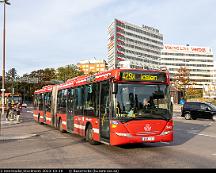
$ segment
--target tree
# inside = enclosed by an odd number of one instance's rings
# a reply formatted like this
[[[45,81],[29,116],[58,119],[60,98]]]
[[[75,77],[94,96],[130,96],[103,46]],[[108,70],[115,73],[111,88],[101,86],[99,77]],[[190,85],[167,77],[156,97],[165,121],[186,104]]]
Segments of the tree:
[[[187,88],[186,97],[189,98],[202,98],[203,96],[203,89],[196,89],[191,86],[189,86],[188,90]]]
[[[56,73],[54,68],[48,68],[44,69],[44,70],[42,78],[43,81],[51,81],[52,79],[56,79]]]
[[[11,82],[19,77],[17,74],[17,70],[14,68],[12,68],[7,71],[9,72],[6,72],[6,76],[4,77],[6,77],[6,81],[9,82]]]
[[[65,81],[72,78],[85,74],[83,72],[79,70],[79,69],[76,65],[70,64],[72,65],[68,65],[64,67],[61,67],[57,68],[56,72],[57,74],[57,79],[60,80]]]
[[[16,81],[19,77],[17,73],[17,70],[14,68],[12,68],[7,71],[9,72],[6,72],[5,78],[6,82],[5,84],[6,88],[5,86],[7,92],[12,92],[10,93],[15,92],[17,92],[17,83]]]
[[[29,74],[24,74],[23,77],[31,79],[33,79],[37,78],[39,82],[51,81],[52,79],[56,79],[56,72],[54,68],[44,68],[46,69],[42,69],[34,71],[33,71]]]
[[[190,70],[185,67],[180,67],[177,72],[177,73],[174,77],[174,84],[177,89],[183,93],[183,98],[186,99],[187,99],[189,95],[191,95],[194,91],[193,87],[194,83],[190,80]]]
[[[14,81],[14,86],[16,91],[22,94],[23,98],[27,99],[28,100],[32,100],[32,96],[35,90],[39,89],[46,85],[58,84],[69,79],[73,78],[77,76],[83,75],[84,73],[80,71],[78,67],[75,65],[71,64],[64,67],[60,67],[57,69],[51,68],[47,68],[33,71],[29,74],[27,73],[20,77],[17,74],[15,68],[13,73],[11,68],[7,74],[7,81],[11,81],[13,75],[12,74],[14,73],[15,78],[20,80],[18,80]],[[8,92],[11,92],[11,82],[6,82],[7,86],[6,87]],[[34,84],[37,83],[36,85]]]

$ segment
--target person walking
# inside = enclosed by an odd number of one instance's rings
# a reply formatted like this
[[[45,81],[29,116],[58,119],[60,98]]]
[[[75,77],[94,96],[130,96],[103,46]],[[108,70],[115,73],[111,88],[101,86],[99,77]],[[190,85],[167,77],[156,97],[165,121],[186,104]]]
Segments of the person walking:
[[[9,119],[9,114],[12,108],[12,106],[11,102],[8,102],[8,107],[6,115],[6,121],[10,120]]]

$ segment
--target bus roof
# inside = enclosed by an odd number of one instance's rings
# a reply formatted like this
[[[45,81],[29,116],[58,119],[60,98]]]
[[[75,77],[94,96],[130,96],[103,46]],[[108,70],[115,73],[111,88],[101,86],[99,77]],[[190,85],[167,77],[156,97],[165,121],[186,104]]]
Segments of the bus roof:
[[[56,85],[48,85],[46,86],[45,86],[41,89],[35,91],[34,94],[38,94],[47,92],[51,92],[53,87],[54,86]]]
[[[110,70],[102,72],[97,73],[93,75],[84,75],[76,77],[72,79],[68,79],[65,83],[59,84],[57,86],[58,86],[58,90],[64,89],[77,86],[83,85],[87,84],[101,81],[106,80],[112,78],[115,80],[113,81],[119,81],[120,79],[120,72],[130,71],[137,72],[147,72],[150,74],[155,72],[156,73],[165,73],[166,75],[166,79],[167,79],[166,83],[169,83],[169,78],[168,71],[157,70],[153,70],[135,69],[112,69],[114,70]],[[44,86],[42,89],[35,91],[35,94],[37,94],[45,92],[51,92],[53,87],[54,86],[56,86],[56,85],[51,85],[47,86]]]

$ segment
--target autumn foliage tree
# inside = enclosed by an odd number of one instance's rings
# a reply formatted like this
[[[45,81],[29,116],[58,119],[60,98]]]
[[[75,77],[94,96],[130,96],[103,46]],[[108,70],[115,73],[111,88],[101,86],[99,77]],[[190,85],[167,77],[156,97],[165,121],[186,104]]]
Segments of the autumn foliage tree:
[[[177,89],[183,93],[183,97],[184,99],[188,99],[191,94],[192,96],[195,92],[195,88],[194,90],[193,86],[195,83],[191,81],[190,76],[190,70],[185,67],[180,67],[177,72],[175,76],[174,77],[174,84]]]
[[[62,67],[57,68],[56,73],[58,81],[59,80],[65,81],[72,78],[83,75],[84,73],[81,71],[79,69],[76,65],[72,64]]]

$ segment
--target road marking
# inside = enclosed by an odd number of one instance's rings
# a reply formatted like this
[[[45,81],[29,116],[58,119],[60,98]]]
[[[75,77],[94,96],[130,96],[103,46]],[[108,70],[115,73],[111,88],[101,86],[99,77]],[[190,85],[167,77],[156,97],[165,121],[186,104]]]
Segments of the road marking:
[[[178,129],[174,129],[174,131],[186,131],[188,133],[197,135],[202,136],[214,138],[216,138],[216,135],[210,135],[201,133],[197,133],[201,130],[190,130]]]
[[[33,137],[37,136],[37,134],[23,134],[25,135],[13,136],[9,136],[11,135],[5,136],[0,136],[0,141],[13,140],[19,140]]]
[[[195,134],[201,136],[209,137],[214,138],[216,138],[216,136],[212,135],[209,135],[200,133],[196,133],[188,132],[189,133]]]
[[[200,130],[190,129],[192,130],[187,130],[188,133],[193,133],[200,134],[197,132],[200,132]]]
[[[25,112],[32,113],[33,113],[33,111],[27,111]]]

